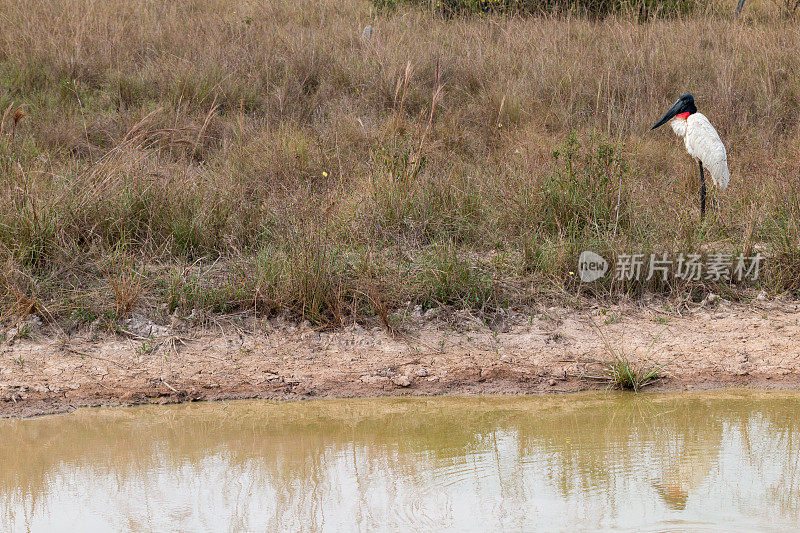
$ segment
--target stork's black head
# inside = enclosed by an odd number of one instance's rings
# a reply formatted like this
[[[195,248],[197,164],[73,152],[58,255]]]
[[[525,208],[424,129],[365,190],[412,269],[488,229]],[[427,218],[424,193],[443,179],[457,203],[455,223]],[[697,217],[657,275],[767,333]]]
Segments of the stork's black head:
[[[664,115],[658,122],[651,127],[651,130],[657,128],[677,115],[684,113],[691,114],[697,112],[697,111],[692,94],[686,93],[681,96],[677,101]]]

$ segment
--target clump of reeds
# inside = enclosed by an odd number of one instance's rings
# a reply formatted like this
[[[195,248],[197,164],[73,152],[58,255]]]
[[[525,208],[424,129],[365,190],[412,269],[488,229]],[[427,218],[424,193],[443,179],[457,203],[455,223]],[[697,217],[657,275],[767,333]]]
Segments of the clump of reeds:
[[[660,334],[655,337],[648,347],[643,357],[636,361],[627,356],[621,348],[617,349],[611,345],[599,327],[597,328],[609,355],[610,359],[602,364],[601,378],[607,381],[610,387],[625,390],[632,390],[636,392],[660,379],[666,365],[653,363],[649,361],[648,357]]]
[[[646,363],[638,363],[630,360],[623,355],[614,355],[612,360],[605,363],[604,374],[611,386],[624,390],[632,390],[637,392],[644,387],[652,383],[661,377],[663,366]]]

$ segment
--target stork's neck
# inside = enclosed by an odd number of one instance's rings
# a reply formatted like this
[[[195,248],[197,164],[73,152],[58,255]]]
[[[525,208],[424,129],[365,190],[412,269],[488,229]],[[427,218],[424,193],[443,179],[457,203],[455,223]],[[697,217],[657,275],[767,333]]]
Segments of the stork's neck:
[[[669,123],[675,134],[681,137],[685,136],[687,127],[687,119],[690,113],[686,112],[677,115],[671,119]]]

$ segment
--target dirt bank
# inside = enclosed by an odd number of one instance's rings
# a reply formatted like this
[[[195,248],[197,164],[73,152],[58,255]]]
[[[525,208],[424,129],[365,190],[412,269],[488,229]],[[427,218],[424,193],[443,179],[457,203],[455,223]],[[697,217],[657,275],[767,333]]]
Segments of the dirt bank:
[[[169,328],[133,318],[116,334],[89,330],[72,336],[56,335],[35,324],[7,330],[0,348],[0,417],[16,417],[61,412],[84,406],[247,398],[289,399],[422,394],[534,393],[577,391],[607,386],[595,377],[610,356],[608,345],[637,360],[647,354],[648,346],[656,340],[647,357],[666,366],[665,377],[653,387],[658,390],[736,386],[800,388],[800,312],[797,304],[756,302],[746,305],[723,302],[713,306],[700,306],[677,313],[664,311],[662,306],[620,305],[581,311],[554,306],[530,315],[510,311],[486,324],[466,312],[409,314],[401,333],[391,334],[377,326],[368,330],[356,325],[336,331],[320,331],[286,322],[233,319],[201,327],[174,318]]]

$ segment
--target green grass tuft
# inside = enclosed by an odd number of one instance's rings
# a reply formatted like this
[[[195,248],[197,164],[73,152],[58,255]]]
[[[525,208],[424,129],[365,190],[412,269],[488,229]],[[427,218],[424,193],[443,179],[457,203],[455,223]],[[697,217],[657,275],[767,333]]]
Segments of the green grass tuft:
[[[603,372],[611,386],[624,390],[632,390],[637,392],[647,385],[651,384],[661,377],[661,373],[663,369],[663,365],[654,365],[646,362],[638,363],[630,360],[623,355],[614,355],[612,360],[605,363]]]

